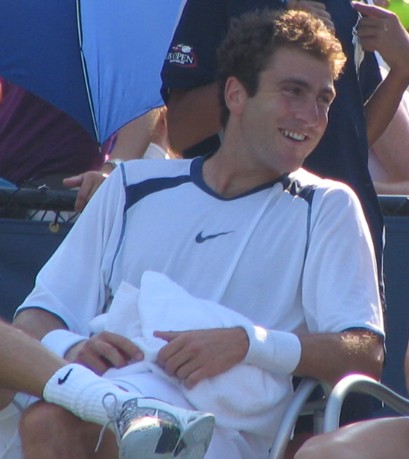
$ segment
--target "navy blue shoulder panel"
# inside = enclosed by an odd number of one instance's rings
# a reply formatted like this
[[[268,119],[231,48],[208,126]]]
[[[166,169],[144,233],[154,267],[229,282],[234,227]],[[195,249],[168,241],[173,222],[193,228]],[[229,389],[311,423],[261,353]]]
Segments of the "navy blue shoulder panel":
[[[302,186],[299,181],[298,182],[296,179],[292,181],[287,189],[289,193],[293,195],[302,198],[311,206],[315,191],[317,187],[316,185],[310,185]]]
[[[302,186],[299,180],[293,179],[289,185],[287,190],[291,195],[300,197],[306,201],[308,205],[307,219],[306,222],[306,241],[304,259],[303,270],[307,256],[310,243],[311,231],[311,223],[312,203],[313,199],[317,186],[315,185],[310,185]]]
[[[167,189],[176,187],[191,181],[191,177],[188,175],[181,175],[183,176],[169,177],[163,177],[148,179],[139,183],[127,186],[125,191],[126,199],[125,208],[124,210],[125,212],[136,203],[145,197],[153,193]]]

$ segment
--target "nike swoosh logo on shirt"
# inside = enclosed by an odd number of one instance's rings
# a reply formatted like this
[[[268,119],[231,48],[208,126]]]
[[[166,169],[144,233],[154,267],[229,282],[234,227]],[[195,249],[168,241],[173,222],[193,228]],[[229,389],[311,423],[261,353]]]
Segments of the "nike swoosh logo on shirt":
[[[220,236],[229,234],[233,232],[234,231],[223,232],[215,234],[207,235],[208,236],[203,236],[203,231],[199,232],[194,240],[198,243],[202,243],[208,240],[216,238]]]

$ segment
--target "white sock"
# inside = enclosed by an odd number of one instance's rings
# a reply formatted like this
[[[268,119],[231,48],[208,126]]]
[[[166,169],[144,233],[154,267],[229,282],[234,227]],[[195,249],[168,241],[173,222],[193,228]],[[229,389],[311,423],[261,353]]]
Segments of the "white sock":
[[[111,393],[116,397],[110,397],[108,403],[112,403],[116,398],[119,409],[126,400],[142,396],[138,393],[132,393],[124,391],[112,383],[107,379],[98,376],[90,370],[79,364],[68,364],[57,371],[50,379],[47,383],[43,392],[43,396],[46,401],[59,405],[67,409],[84,420],[101,424],[105,424],[108,420],[107,412],[102,402],[105,395]]]

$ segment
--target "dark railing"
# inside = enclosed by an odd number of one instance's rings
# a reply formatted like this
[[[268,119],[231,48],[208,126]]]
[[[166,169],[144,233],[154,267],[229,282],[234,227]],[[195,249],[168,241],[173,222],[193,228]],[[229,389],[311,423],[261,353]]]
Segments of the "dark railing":
[[[15,208],[22,209],[50,210],[59,211],[73,211],[77,192],[73,190],[52,190],[44,186],[39,188],[19,188],[15,189],[7,188],[0,188],[0,208],[5,209]]]
[[[44,186],[39,188],[23,188],[13,189],[0,187],[0,209],[21,209],[25,210],[29,209],[61,211],[74,211],[74,205],[77,194],[76,190],[53,190]],[[397,195],[391,196],[381,195],[379,200],[384,216],[409,216],[409,196]]]

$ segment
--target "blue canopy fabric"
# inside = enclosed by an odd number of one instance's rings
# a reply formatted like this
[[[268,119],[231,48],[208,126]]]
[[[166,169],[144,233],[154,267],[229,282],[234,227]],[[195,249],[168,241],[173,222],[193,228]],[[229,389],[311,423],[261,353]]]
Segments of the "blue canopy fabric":
[[[0,75],[40,96],[70,115],[101,143],[123,125],[153,108],[164,104],[160,95],[160,71],[184,0],[96,0],[2,0],[0,4],[0,15],[3,19],[0,26]]]
[[[82,49],[85,59],[96,122],[102,138],[106,138],[113,131],[112,126],[116,129],[153,108],[164,104],[160,94],[161,81],[160,72],[173,34],[183,1],[179,0],[100,0],[79,0],[82,29]]]

